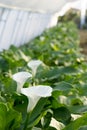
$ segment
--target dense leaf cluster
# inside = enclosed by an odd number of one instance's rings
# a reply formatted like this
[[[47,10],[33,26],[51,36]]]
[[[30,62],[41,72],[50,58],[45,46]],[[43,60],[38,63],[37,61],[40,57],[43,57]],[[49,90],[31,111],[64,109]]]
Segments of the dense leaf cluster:
[[[4,50],[4,51],[0,53],[0,129],[3,130],[57,130],[55,129],[62,130],[83,130],[87,129],[87,120],[86,122],[87,116],[87,63],[85,60],[85,58],[80,52],[81,49],[79,45],[79,39],[78,32],[75,25],[71,22],[67,23],[60,23],[56,26],[50,29],[48,29],[40,36],[36,38],[27,44],[22,46],[19,48],[17,48],[13,46],[8,50]],[[31,71],[27,66],[27,64],[30,59],[37,59],[42,60],[44,64],[39,67],[36,74],[35,78],[27,81],[24,85],[24,87],[26,87],[30,86],[33,82],[37,85],[42,84],[51,86],[53,89],[52,96],[48,98],[41,98],[36,106],[30,115],[28,115],[26,110],[28,102],[26,97],[24,95],[20,95],[16,93],[16,85],[15,81],[13,81],[11,77],[14,73],[22,71],[32,72]],[[55,125],[54,126],[50,125],[52,123],[50,123],[52,118],[56,119],[56,120],[59,125],[55,128],[54,129]]]

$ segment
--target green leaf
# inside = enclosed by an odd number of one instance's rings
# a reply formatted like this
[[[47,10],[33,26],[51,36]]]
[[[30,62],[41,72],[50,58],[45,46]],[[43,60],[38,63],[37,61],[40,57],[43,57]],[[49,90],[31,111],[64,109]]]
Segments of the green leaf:
[[[7,114],[7,109],[6,105],[5,105],[2,103],[0,103],[0,130],[5,130],[6,126],[6,122]]]
[[[81,130],[87,130],[87,125],[86,126],[82,126],[78,129]]]
[[[41,121],[42,127],[44,129],[48,128],[50,124],[52,116],[52,113],[48,112],[47,112],[45,116],[43,117]]]
[[[51,105],[53,109],[55,109],[61,106],[61,104],[57,101],[59,100],[55,98],[50,98]],[[58,98],[58,94],[57,97]],[[57,93],[56,92],[56,94],[57,94]]]
[[[68,124],[70,122],[71,118],[71,114],[69,110],[65,107],[60,107],[56,109],[53,109],[53,116],[56,120],[61,122],[65,124]]]
[[[21,119],[22,119],[21,114],[14,110],[6,106],[5,104],[1,103],[0,104],[0,130],[12,130],[16,129],[20,127]]]
[[[86,125],[87,128],[87,113],[85,114],[81,117],[72,122],[67,126],[62,130],[80,130],[82,126],[84,129]],[[82,130],[84,130],[83,128]]]
[[[72,75],[77,73],[79,71],[73,66],[67,66],[69,67],[64,67],[62,71],[62,73],[69,74],[71,75],[72,73]]]
[[[42,117],[43,109],[44,111],[44,106],[45,106],[47,102],[47,98],[41,98],[38,102],[34,109],[31,113],[28,121],[28,128],[34,126],[39,122]]]
[[[62,81],[63,82],[55,83],[55,86],[53,90],[56,91],[54,90],[63,91],[68,91],[68,92],[72,90],[73,88],[73,86],[69,83]]]
[[[87,105],[76,105],[74,106],[70,106],[69,109],[71,112],[72,113],[79,114],[86,113],[87,111]]]

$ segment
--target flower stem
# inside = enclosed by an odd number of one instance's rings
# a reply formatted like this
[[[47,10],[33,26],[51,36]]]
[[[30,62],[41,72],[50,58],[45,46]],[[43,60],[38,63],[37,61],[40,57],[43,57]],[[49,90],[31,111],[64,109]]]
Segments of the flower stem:
[[[27,130],[28,121],[31,113],[28,113],[26,119],[24,126],[24,129],[22,130]],[[31,128],[28,129],[31,130],[32,130],[32,126]]]

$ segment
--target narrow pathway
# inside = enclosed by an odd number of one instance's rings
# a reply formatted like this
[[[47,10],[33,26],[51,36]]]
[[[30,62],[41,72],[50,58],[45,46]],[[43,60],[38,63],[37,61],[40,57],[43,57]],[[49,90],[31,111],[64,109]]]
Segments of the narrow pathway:
[[[82,53],[84,53],[87,57],[87,29],[83,30],[81,30],[79,31],[80,37],[80,44],[83,50]]]

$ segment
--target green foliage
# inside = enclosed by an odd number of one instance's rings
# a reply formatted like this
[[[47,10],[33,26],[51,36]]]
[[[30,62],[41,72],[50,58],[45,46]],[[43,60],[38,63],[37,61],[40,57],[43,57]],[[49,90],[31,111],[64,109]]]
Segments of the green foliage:
[[[71,122],[68,126],[63,129],[64,130],[82,130],[80,129],[85,130],[83,129],[87,128],[87,114],[84,115],[78,119],[73,122]]]
[[[69,110],[67,108],[63,107],[59,107],[59,108],[53,110],[53,116],[56,120],[61,122],[65,124],[68,124],[70,122],[71,118],[71,114]]]
[[[11,108],[8,108],[10,107],[4,104],[5,103],[0,103],[0,129],[2,130],[6,130],[4,129],[9,130],[17,130],[18,127],[19,129],[21,122],[22,118],[21,120],[22,116],[21,118],[21,113],[19,113]]]
[[[58,23],[58,25],[50,29],[48,29],[40,36],[36,38],[27,44],[22,46],[19,48],[17,48],[13,46],[8,50],[4,50],[3,52],[0,52],[0,130],[56,130],[55,126],[50,126],[50,123],[53,116],[59,124],[60,122],[65,126],[64,130],[85,130],[87,127],[86,119],[87,117],[87,62],[85,61],[85,57],[80,53],[79,40],[78,32],[75,25],[71,22],[66,22],[68,23]],[[41,98],[38,102],[34,109],[29,113],[27,113],[27,109],[28,101],[27,97],[23,95],[16,92],[16,84],[17,83],[12,80],[12,74],[22,71],[26,71],[31,73],[31,70],[27,67],[27,63],[32,59],[37,59],[42,60],[44,64],[39,66],[37,70],[37,72],[34,78],[32,79],[27,80],[23,87],[27,87],[33,85],[31,84],[40,85],[38,84],[48,85],[52,87],[53,89],[52,96],[48,98]],[[76,120],[72,120],[72,114],[77,114],[82,116]],[[62,130],[63,129],[57,126],[58,130]]]

